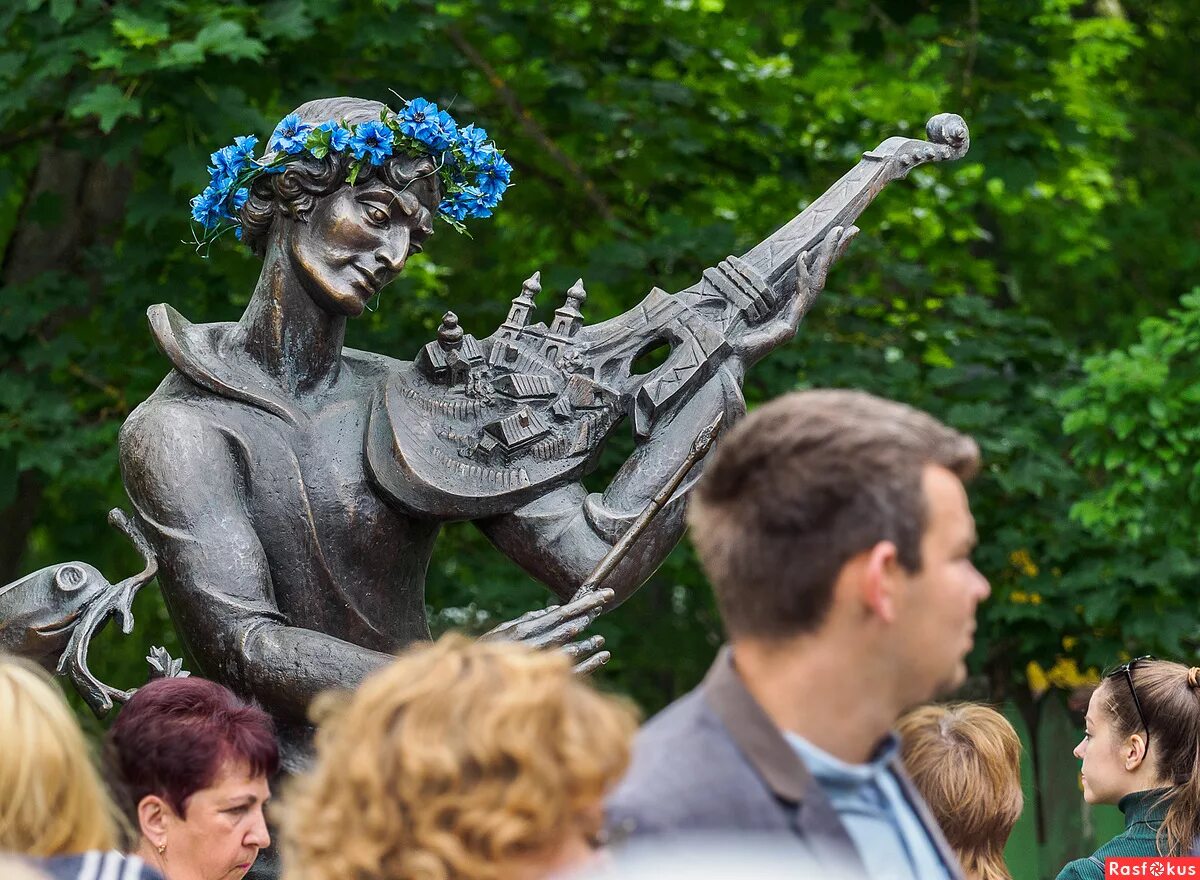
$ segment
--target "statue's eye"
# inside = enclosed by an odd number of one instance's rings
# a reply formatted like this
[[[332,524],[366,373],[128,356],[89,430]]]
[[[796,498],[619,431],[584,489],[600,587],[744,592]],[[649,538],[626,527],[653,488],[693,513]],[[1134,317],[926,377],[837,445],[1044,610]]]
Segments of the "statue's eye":
[[[379,207],[368,205],[366,208],[367,218],[374,224],[380,226],[384,226],[388,225],[390,219],[388,213]]]

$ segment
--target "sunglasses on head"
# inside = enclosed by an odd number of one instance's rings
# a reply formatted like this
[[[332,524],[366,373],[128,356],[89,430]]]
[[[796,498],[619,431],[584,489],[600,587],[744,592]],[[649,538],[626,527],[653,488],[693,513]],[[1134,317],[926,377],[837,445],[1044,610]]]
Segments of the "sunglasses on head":
[[[1149,741],[1149,727],[1134,685],[1132,674],[1132,669],[1139,663],[1146,661],[1152,661],[1156,659],[1153,655],[1143,655],[1120,665],[1105,673],[1103,678],[1107,679],[1124,675],[1142,727],[1146,734],[1146,750],[1148,753]]]

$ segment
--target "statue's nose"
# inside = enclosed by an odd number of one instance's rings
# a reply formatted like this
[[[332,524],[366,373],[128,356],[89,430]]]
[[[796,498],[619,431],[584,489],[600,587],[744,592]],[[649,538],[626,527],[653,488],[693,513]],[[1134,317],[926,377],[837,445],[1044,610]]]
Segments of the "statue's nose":
[[[410,233],[406,228],[396,227],[388,238],[387,242],[375,252],[375,256],[379,263],[393,274],[397,274],[403,269],[408,256]]]

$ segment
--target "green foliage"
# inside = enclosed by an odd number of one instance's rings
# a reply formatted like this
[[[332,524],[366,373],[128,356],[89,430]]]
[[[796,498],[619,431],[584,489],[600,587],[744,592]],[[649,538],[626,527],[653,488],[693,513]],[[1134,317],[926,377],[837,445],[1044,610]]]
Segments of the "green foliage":
[[[592,321],[631,307],[654,285],[677,290],[727,254],[742,252],[817,196],[870,148],[894,133],[915,135],[934,112],[959,111],[972,127],[973,149],[961,163],[920,169],[888,189],[862,218],[862,233],[795,343],[758,366],[745,388],[751,405],[803,385],[857,386],[926,407],[979,438],[987,463],[972,491],[982,539],[978,562],[993,584],[974,661],[998,696],[1021,688],[1026,664],[1068,653],[1089,664],[1142,642],[1183,648],[1185,633],[1162,622],[1187,597],[1195,455],[1187,415],[1193,396],[1186,345],[1196,312],[1193,297],[1167,322],[1147,323],[1135,347],[1079,365],[1090,351],[1128,344],[1138,318],[1161,313],[1195,282],[1200,251],[1186,194],[1198,179],[1200,123],[1178,80],[1192,66],[1198,26],[1185,1],[1131,5],[1034,0],[935,5],[919,0],[846,0],[825,4],[755,4],[729,0],[404,3],[342,0],[124,2],[33,0],[0,10],[0,230],[5,288],[0,303],[0,517],[36,504],[32,525],[0,535],[22,552],[7,578],[63,558],[86,558],[117,578],[138,562],[104,524],[104,511],[123,502],[113,442],[118,425],[166,372],[142,322],[147,305],[168,300],[193,321],[235,320],[255,281],[258,263],[230,241],[201,260],[187,248],[187,199],[203,186],[208,153],[242,133],[268,134],[278,118],[306,99],[333,94],[426,96],[494,133],[516,167],[513,186],[495,220],[475,225],[472,239],[442,233],[352,329],[347,344],[411,358],[450,306],[478,336],[497,326],[522,279],[540,267],[549,302],[582,274]],[[615,654],[606,678],[652,710],[698,679],[721,635],[706,586],[685,544],[626,606],[598,623]],[[482,627],[544,602],[544,594],[467,525],[446,532],[430,569],[429,602],[436,626]],[[134,638],[107,637],[97,670],[124,685],[140,680],[150,643],[176,648],[157,594],[147,590]],[[54,265],[18,273],[13,243],[57,241],[79,239]],[[1076,381],[1066,400],[1071,437],[1064,436],[1056,400]]]
[[[1061,397],[1065,431],[1071,438],[1071,456],[1088,481],[1070,511],[1073,518],[1114,551],[1106,563],[1103,587],[1086,597],[1082,613],[1087,623],[1132,645],[1154,648],[1167,655],[1192,654],[1199,637],[1194,614],[1195,579],[1200,570],[1195,554],[1196,522],[1193,512],[1200,501],[1200,429],[1193,414],[1200,395],[1196,358],[1200,345],[1200,291],[1200,287],[1186,294],[1166,318],[1149,318],[1140,323],[1138,341],[1127,347],[1091,357],[1083,363],[1085,376]]]

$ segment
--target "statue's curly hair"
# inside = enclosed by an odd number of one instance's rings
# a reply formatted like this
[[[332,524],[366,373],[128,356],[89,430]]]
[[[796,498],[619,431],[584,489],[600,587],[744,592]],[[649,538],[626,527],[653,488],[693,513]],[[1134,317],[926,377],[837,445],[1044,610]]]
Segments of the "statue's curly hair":
[[[562,652],[535,651],[513,643],[472,641],[452,635],[409,651],[369,679],[352,695],[327,693],[314,704],[313,717],[318,722],[316,767],[286,790],[280,818],[287,880],[500,880],[516,858],[554,853],[572,827],[586,816],[598,814],[602,799],[626,770],[637,716],[626,700],[598,692],[574,674]]]
[[[271,227],[276,217],[282,214],[295,220],[306,221],[319,198],[332,194],[345,184],[353,158],[348,152],[332,153],[320,160],[307,156],[281,173],[260,175],[251,186],[249,197],[239,212],[243,242],[258,256],[264,255]],[[364,165],[357,178],[357,184],[379,179],[396,189],[409,189],[435,215],[441,198],[441,184],[432,158],[426,155],[414,156],[400,153],[395,155],[379,166]],[[378,119],[386,107],[382,103],[355,98],[339,97],[308,102],[293,110],[307,124],[318,125],[331,120],[353,124]]]

